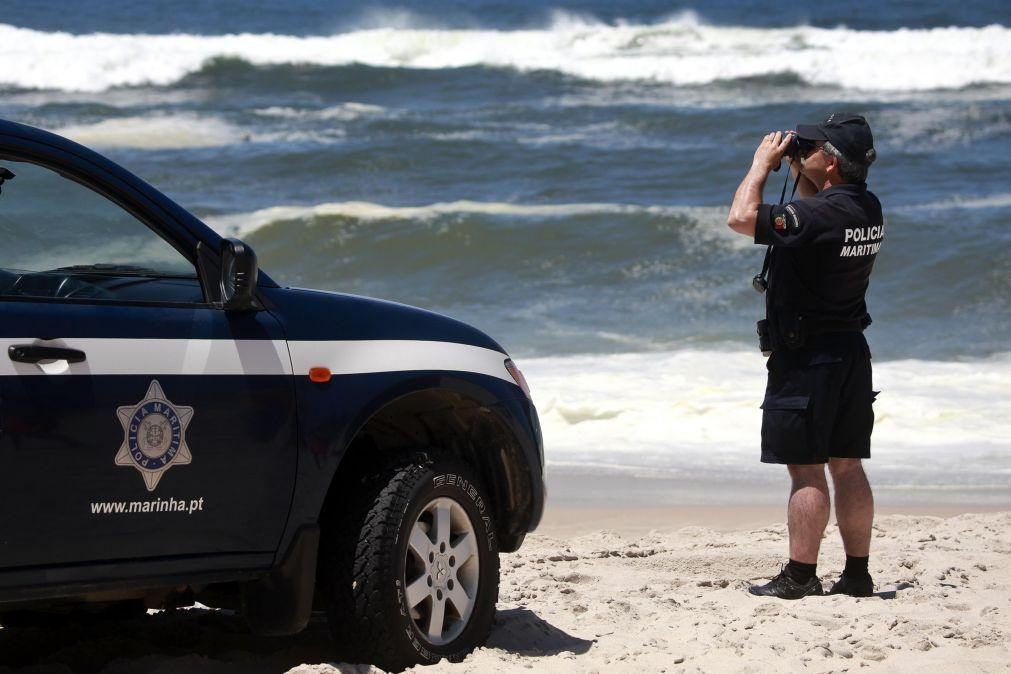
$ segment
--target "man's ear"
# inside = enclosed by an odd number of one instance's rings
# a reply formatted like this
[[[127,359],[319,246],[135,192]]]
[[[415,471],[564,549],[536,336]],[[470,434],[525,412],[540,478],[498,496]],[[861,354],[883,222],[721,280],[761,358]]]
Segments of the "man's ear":
[[[826,153],[822,153],[826,158],[826,173],[837,176],[839,176],[839,158],[833,155]]]

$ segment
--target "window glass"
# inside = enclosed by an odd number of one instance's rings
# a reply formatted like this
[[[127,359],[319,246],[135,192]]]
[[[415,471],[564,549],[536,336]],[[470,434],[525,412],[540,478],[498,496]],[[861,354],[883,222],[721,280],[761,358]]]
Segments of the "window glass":
[[[0,189],[0,295],[73,299],[90,299],[200,302],[202,298],[194,267],[184,256],[134,216],[114,202],[84,186],[53,171],[33,164],[0,159],[0,175],[8,175]]]

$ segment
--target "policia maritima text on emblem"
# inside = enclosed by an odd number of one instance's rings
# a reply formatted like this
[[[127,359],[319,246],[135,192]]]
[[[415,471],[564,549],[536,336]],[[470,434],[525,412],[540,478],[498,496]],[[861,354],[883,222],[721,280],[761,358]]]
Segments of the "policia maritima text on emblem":
[[[157,380],[153,380],[144,398],[138,404],[119,407],[116,412],[124,431],[124,440],[115,458],[116,465],[133,466],[141,473],[148,491],[154,491],[163,474],[172,466],[191,464],[192,457],[185,439],[185,433],[193,415],[193,408],[173,404],[166,397]]]

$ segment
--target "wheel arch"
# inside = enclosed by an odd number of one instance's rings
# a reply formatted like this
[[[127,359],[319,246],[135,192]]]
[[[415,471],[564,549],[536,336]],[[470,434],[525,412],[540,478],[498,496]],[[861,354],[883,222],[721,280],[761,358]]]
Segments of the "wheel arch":
[[[516,551],[528,530],[536,526],[542,505],[536,495],[540,482],[539,430],[522,411],[527,401],[505,399],[482,387],[466,380],[442,376],[438,386],[423,385],[407,390],[400,390],[369,406],[372,411],[367,413],[349,436],[337,468],[331,479],[321,512],[321,518],[329,508],[339,507],[342,496],[357,479],[400,462],[413,455],[425,455],[432,461],[442,457],[459,459],[477,473],[491,501],[500,551]]]

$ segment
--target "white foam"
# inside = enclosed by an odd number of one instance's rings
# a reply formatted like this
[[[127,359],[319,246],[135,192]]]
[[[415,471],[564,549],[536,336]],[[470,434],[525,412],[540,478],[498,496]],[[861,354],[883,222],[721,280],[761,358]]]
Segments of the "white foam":
[[[248,142],[261,143],[291,143],[295,142],[330,143],[338,141],[346,136],[346,131],[341,126],[331,126],[323,130],[302,130],[298,128],[275,131],[261,131],[252,133],[217,117],[182,113],[108,119],[93,123],[75,124],[57,128],[55,132],[86,145],[101,148],[128,148],[150,150],[216,147]],[[338,119],[335,112],[332,119]]]
[[[274,106],[258,109],[254,112],[261,116],[285,119],[334,121],[352,121],[363,117],[380,115],[387,112],[385,107],[353,102],[348,102],[343,104],[316,110],[312,109],[299,109],[290,107]]]
[[[231,235],[243,235],[275,222],[291,220],[305,220],[322,216],[343,216],[359,220],[429,220],[440,216],[459,214],[474,214],[532,218],[561,218],[584,215],[605,214],[640,214],[663,215],[690,214],[712,210],[703,207],[647,206],[606,203],[525,204],[461,200],[420,206],[389,206],[368,202],[336,202],[305,206],[277,206],[246,213],[206,217],[205,222],[219,232]]]
[[[608,465],[669,474],[760,471],[758,464],[762,397],[765,384],[765,361],[756,350],[739,350],[732,346],[724,349],[517,359],[531,387],[540,414],[549,465]],[[1011,352],[983,360],[948,362],[909,360],[874,363],[875,387],[883,391],[877,400],[871,467],[891,484],[954,484],[970,482],[1011,486]]]
[[[212,147],[228,145],[250,139],[240,129],[220,119],[187,114],[177,114],[107,119],[96,123],[69,125],[54,131],[85,145],[103,148],[168,149]]]
[[[223,36],[47,33],[0,24],[0,84],[17,87],[101,92],[112,87],[146,84],[169,85],[218,57],[238,58],[255,65],[298,63],[335,66],[356,63],[385,67],[439,69],[478,66],[512,68],[524,71],[551,70],[587,79],[604,81],[645,80],[682,85],[697,85],[722,80],[791,73],[811,84],[869,91],[916,91],[963,87],[973,83],[1011,83],[1011,30],[1002,26],[861,31],[844,28],[825,29],[812,27],[756,28],[705,25],[689,12],[656,24],[607,24],[558,12],[550,26],[534,30],[445,30],[399,26],[359,30],[326,37],[298,37],[268,34],[240,34]]]
[[[957,195],[943,200],[919,204],[910,205],[893,209],[900,211],[927,211],[952,209],[969,210],[974,210],[1011,207],[1011,193],[1001,193],[989,195],[968,197]]]

